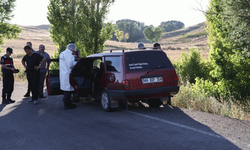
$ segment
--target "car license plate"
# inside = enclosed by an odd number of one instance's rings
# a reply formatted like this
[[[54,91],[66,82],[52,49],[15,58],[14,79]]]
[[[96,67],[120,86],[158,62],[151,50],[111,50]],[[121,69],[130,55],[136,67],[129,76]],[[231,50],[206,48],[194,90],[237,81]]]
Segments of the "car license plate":
[[[163,81],[162,77],[152,77],[150,78],[142,78],[142,83],[144,84],[148,83],[152,83],[163,82]]]

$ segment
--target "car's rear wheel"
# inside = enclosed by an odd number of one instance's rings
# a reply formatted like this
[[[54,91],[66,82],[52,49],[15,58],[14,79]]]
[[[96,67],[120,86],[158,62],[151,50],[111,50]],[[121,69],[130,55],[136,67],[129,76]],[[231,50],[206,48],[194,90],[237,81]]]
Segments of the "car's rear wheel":
[[[161,99],[157,98],[153,99],[148,99],[148,101],[149,107],[154,108],[160,107],[162,104],[162,103]]]
[[[101,103],[103,110],[108,112],[111,111],[111,102],[109,97],[106,91],[104,89],[101,94]]]

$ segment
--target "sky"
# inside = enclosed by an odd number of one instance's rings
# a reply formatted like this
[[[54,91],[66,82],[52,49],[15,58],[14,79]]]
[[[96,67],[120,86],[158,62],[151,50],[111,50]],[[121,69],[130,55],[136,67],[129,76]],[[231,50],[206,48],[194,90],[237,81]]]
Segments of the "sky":
[[[196,10],[198,9],[202,10],[206,10],[209,4],[209,0],[116,0],[114,4],[110,8],[110,10],[107,16],[106,21],[110,21],[114,23],[118,20],[125,19],[129,19],[145,23],[145,25],[152,25],[156,27],[162,22],[173,20],[182,21],[185,25],[185,27],[191,26],[205,21],[204,14],[200,11]],[[49,0],[16,0],[15,5],[15,10],[13,11],[14,17],[10,23],[27,26],[32,25],[36,25],[49,24],[47,17],[47,7],[49,3]]]

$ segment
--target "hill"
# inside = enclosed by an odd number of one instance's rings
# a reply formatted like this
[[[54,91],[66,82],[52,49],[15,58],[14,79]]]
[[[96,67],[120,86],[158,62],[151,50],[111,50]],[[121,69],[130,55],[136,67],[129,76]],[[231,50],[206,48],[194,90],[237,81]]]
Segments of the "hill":
[[[184,50],[194,46],[199,48],[200,49],[207,49],[207,38],[205,28],[205,22],[204,22],[196,25],[185,28],[178,30],[170,32],[165,33],[162,35],[162,39],[159,42],[164,50]],[[106,41],[105,43],[108,47],[112,47],[126,48],[130,49],[131,48],[135,48],[137,45],[137,43],[128,43],[113,41]],[[152,47],[153,45],[152,43],[148,43],[147,44],[146,39],[143,39],[139,40],[146,43],[144,43],[146,47]]]
[[[200,49],[207,50],[203,52],[203,57],[207,57],[208,52],[207,43],[207,39],[205,31],[205,23],[201,23],[196,25],[175,31],[163,34],[162,38],[159,42],[162,46],[163,50],[174,60],[179,58],[182,51],[187,50],[189,47],[194,46],[198,47]],[[38,50],[39,44],[44,44],[46,49],[44,50],[52,56],[56,48],[53,42],[48,35],[50,35],[49,31],[50,25],[40,25],[38,26],[20,26],[23,28],[23,32],[19,34],[19,39],[10,40],[6,40],[4,45],[0,45],[3,50],[2,55],[4,54],[7,47],[12,47],[14,51],[13,58],[17,58],[16,62],[20,63],[21,59],[25,54],[23,48],[29,40],[33,45],[33,49]],[[116,48],[120,48],[129,49],[137,47],[137,43],[129,43],[113,41],[105,41],[106,49]],[[145,43],[145,47],[151,47],[154,45],[151,43]]]

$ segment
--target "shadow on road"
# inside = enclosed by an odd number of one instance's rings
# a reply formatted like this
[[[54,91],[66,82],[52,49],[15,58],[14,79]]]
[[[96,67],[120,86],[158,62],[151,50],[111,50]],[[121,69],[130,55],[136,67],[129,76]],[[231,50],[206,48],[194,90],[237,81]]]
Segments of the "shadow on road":
[[[63,108],[62,95],[54,95],[44,99],[39,99],[39,104],[35,105],[27,102],[29,98],[25,98],[20,100],[15,103],[4,106],[0,106],[1,113],[5,115],[0,116],[0,136],[6,138],[1,138],[0,143],[2,149],[91,149],[107,149],[111,150],[144,149],[155,149],[159,150],[174,149],[205,149],[209,150],[214,149],[241,149],[222,136],[216,133],[209,127],[195,120],[182,111],[180,108],[176,107],[165,106],[160,108],[150,108],[142,103],[130,105],[128,110],[121,108],[111,112],[104,112],[101,108],[101,104],[93,102],[79,102],[77,108],[72,110],[66,110]]]

